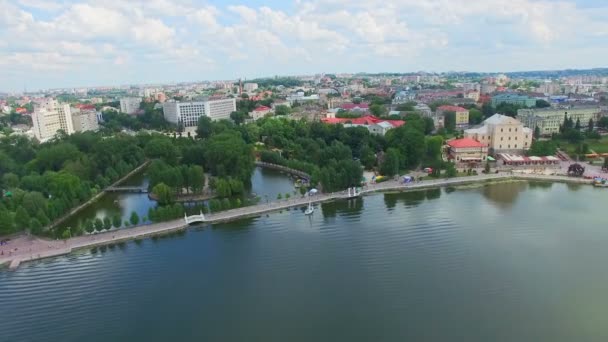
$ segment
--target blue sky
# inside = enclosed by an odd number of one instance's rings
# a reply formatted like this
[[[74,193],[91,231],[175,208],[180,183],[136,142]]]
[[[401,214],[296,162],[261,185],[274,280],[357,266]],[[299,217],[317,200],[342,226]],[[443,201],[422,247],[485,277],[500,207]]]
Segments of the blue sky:
[[[474,71],[501,71],[604,67],[608,48],[608,0],[321,0],[268,1],[172,0],[0,0],[0,92],[48,88],[153,83],[244,78],[264,76],[309,74],[326,72],[437,71],[463,70]]]

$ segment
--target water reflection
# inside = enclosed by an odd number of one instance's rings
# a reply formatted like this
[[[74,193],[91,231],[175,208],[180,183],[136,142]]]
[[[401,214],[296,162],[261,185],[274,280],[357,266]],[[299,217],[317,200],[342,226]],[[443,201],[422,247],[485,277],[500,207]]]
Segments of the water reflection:
[[[499,208],[504,209],[509,209],[513,206],[521,192],[525,191],[528,187],[528,182],[518,181],[516,182],[510,182],[500,183],[489,185],[484,186],[481,191],[484,197]]]
[[[398,202],[402,202],[406,208],[412,208],[418,206],[426,200],[435,200],[440,198],[442,193],[441,188],[437,188],[433,189],[408,192],[400,193],[390,193],[384,194],[384,202],[386,207],[389,211],[394,209]]]
[[[325,203],[321,203],[321,209],[322,213],[325,218],[332,218],[337,216],[338,214],[348,216],[359,216],[363,208],[364,199],[361,197],[348,200],[341,200],[333,202]]]

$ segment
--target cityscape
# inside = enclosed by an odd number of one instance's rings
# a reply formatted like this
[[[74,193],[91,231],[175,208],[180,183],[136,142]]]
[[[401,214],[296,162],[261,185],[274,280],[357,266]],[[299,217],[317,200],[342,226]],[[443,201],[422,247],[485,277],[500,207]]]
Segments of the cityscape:
[[[608,333],[603,321],[605,277],[601,261],[607,256],[604,207],[608,196],[608,70],[600,60],[608,26],[600,15],[608,13],[605,3],[577,1],[422,1],[352,2],[323,0],[232,4],[191,1],[76,2],[24,0],[0,2],[6,16],[0,18],[0,64],[4,80],[0,86],[0,304],[0,331],[10,341],[152,341],[181,340],[242,341],[496,340],[541,341],[604,340]],[[481,29],[487,29],[483,43],[471,37]],[[571,55],[578,45],[580,59]]]

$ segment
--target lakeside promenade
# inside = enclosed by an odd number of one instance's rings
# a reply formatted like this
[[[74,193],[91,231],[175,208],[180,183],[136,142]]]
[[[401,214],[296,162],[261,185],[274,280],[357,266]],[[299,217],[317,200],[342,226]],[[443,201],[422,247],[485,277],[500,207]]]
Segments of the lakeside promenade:
[[[176,220],[128,228],[119,229],[62,240],[48,240],[27,236],[23,236],[11,241],[10,245],[1,247],[3,253],[0,257],[0,265],[8,265],[10,269],[15,269],[23,262],[58,256],[68,254],[75,250],[116,243],[156,235],[169,233],[189,228],[184,218]],[[403,184],[393,180],[364,187],[361,191],[361,195],[378,192],[423,190],[441,187],[483,183],[487,182],[517,180],[561,182],[584,184],[591,184],[590,180],[570,177],[528,174],[517,174],[503,173],[499,174],[480,175],[447,179],[426,180],[421,182]],[[251,206],[205,215],[205,221],[199,224],[211,224],[258,216],[269,213],[296,207],[305,207],[309,202],[318,203],[349,198],[347,191],[322,194],[309,197],[300,197],[263,203]]]

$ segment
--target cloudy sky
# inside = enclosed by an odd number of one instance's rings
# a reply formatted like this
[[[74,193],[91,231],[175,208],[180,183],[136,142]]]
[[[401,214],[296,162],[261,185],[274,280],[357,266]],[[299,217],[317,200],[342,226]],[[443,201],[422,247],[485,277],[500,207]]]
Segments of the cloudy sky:
[[[540,69],[606,67],[608,45],[608,0],[351,0],[109,0],[0,0],[0,91],[48,88],[245,78],[263,76],[304,74],[324,72],[435,71],[463,70],[476,71],[506,71]]]

